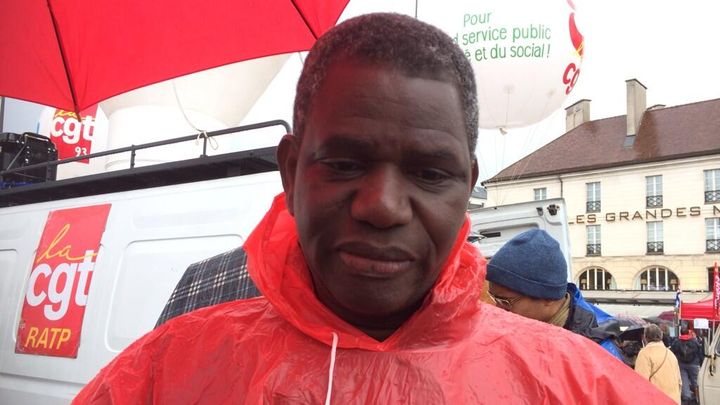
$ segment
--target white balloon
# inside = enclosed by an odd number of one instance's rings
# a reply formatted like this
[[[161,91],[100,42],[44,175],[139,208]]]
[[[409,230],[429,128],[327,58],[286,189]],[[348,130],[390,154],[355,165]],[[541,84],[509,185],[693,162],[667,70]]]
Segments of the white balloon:
[[[441,28],[455,40],[473,65],[478,88],[478,98],[480,114],[480,127],[489,129],[521,127],[541,121],[559,108],[578,80],[583,52],[583,39],[575,24],[575,7],[571,0],[452,0],[443,2],[425,1],[418,6],[418,18]]]

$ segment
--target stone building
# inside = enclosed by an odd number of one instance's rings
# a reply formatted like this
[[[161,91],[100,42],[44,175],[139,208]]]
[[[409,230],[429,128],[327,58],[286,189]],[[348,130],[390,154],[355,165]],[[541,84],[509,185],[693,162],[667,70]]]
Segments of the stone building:
[[[710,291],[713,262],[720,261],[720,99],[670,107],[659,105],[646,108],[646,89],[638,80],[627,80],[627,115],[590,121],[590,100],[581,100],[566,109],[567,133],[510,166],[482,184],[488,192],[487,206],[496,205],[499,200],[506,204],[537,199],[562,197],[566,200],[572,247],[572,276],[583,290],[645,292],[683,290]],[[633,296],[649,298],[650,292]],[[667,303],[670,295],[665,292],[663,300]],[[621,295],[611,294],[615,303]]]

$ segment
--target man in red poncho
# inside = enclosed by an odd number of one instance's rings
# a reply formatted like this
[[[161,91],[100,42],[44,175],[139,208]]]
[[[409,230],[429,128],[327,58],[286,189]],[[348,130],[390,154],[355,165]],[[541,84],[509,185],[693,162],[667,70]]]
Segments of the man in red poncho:
[[[208,307],[174,318],[132,344],[96,376],[76,398],[76,403],[257,404],[476,404],[546,403],[565,404],[669,403],[667,397],[594,343],[568,332],[479,303],[486,263],[466,240],[470,225],[464,210],[478,174],[475,157],[478,111],[473,71],[461,50],[442,31],[409,17],[391,14],[371,14],[346,21],[323,36],[308,55],[296,92],[293,135],[283,137],[277,154],[285,192],[278,198],[245,244],[250,275],[264,296]]]

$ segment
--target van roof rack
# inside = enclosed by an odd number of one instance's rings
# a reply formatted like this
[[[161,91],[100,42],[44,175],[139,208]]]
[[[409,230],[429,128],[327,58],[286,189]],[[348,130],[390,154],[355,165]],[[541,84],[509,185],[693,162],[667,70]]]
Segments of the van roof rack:
[[[130,167],[126,169],[69,178],[61,180],[49,180],[0,190],[0,207],[4,207],[93,195],[155,187],[274,171],[277,171],[276,146],[209,156],[206,152],[208,139],[217,136],[281,125],[290,134],[290,127],[285,121],[275,120],[250,125],[209,132],[203,137],[203,153],[196,158],[139,167],[134,166],[135,151],[199,139],[198,135],[192,135],[139,145],[135,145],[71,158],[41,163],[0,172],[0,185],[4,178],[13,174],[42,167],[49,168],[83,159],[88,159],[120,153],[131,153]]]

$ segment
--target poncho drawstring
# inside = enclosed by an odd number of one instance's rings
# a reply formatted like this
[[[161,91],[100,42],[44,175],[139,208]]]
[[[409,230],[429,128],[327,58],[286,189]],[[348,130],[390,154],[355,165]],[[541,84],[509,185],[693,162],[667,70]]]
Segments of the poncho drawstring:
[[[334,369],[336,358],[337,347],[338,341],[338,335],[334,332],[332,332],[333,339],[332,340],[331,355],[329,368],[328,379],[328,387],[326,396],[325,405],[330,405],[331,401],[332,386],[333,380]]]

